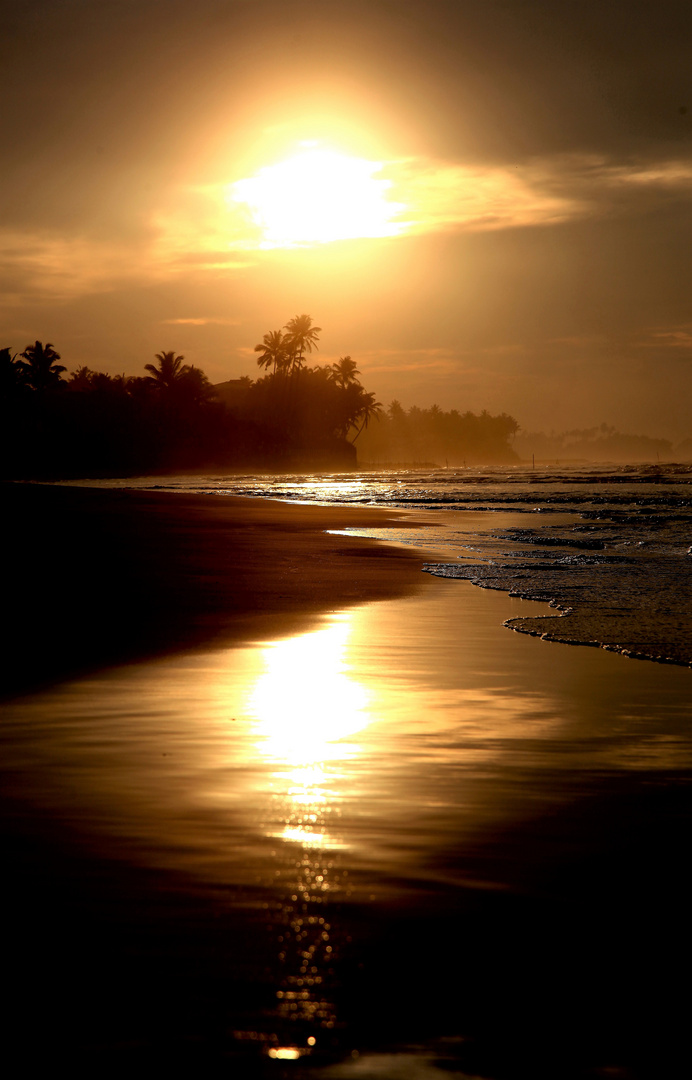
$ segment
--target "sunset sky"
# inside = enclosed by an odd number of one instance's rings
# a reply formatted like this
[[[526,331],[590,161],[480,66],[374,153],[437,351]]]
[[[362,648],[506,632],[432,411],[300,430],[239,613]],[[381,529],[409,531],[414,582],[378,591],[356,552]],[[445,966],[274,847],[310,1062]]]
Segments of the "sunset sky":
[[[512,413],[524,428],[562,429],[600,424],[678,440],[692,435],[692,6],[688,0],[366,0],[4,0],[0,8],[3,167],[0,176],[0,344],[18,352],[34,339],[53,342],[69,372],[80,366],[139,375],[157,351],[174,349],[216,381],[258,373],[253,347],[265,334],[305,311],[323,328],[317,363],[353,355],[364,383],[381,401]]]

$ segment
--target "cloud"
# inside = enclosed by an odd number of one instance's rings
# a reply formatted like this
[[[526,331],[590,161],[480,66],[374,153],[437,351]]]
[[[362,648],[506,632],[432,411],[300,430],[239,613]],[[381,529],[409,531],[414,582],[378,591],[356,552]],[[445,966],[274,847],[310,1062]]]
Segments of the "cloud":
[[[84,236],[75,236],[36,231],[2,230],[0,234],[0,279],[2,283],[5,303],[19,304],[27,297],[50,300],[68,300],[89,292],[109,291],[115,281],[131,278],[146,278],[153,271],[145,252],[127,244],[117,244],[94,240]]]
[[[688,198],[692,177],[692,161],[666,160],[653,163],[617,163],[598,155],[567,154],[538,159],[514,166],[472,167],[461,165],[424,165],[414,162],[403,166],[401,180],[392,186],[396,196],[411,209],[410,232],[424,232],[442,230],[482,231],[554,225],[569,221],[635,211],[646,201],[659,203],[663,199]]]
[[[692,179],[692,162],[680,159],[655,162],[618,162],[596,155],[565,154],[514,164],[487,165],[438,161],[419,157],[377,162],[362,161],[381,201],[385,191],[391,209],[385,234],[391,239],[441,232],[481,232],[561,225],[567,222],[639,211],[644,206],[686,196]],[[181,187],[170,193],[168,203],[155,217],[153,225],[158,235],[154,248],[155,259],[163,266],[221,271],[246,269],[250,252],[260,259],[264,249],[272,247],[310,247],[330,245],[347,236],[335,226],[331,233],[318,222],[326,239],[310,240],[309,206],[303,200],[296,210],[296,235],[292,239],[290,226],[291,200],[287,197],[281,204],[283,242],[263,232],[262,221],[270,221],[273,202],[264,215],[259,200],[263,187],[246,179]],[[362,191],[343,211],[350,237],[374,237],[372,222],[363,210],[362,232],[356,228]],[[347,185],[330,205],[338,216],[340,203],[349,198]],[[254,194],[246,203],[239,194],[247,189]],[[324,200],[318,211],[324,213]]]
[[[692,350],[692,332],[688,331],[679,330],[660,332],[654,335],[658,343],[670,348],[680,348]]]
[[[238,326],[242,325],[242,320],[221,318],[195,317],[188,318],[176,318],[160,320],[163,325],[179,325],[202,326],[211,325],[234,326]]]
[[[506,167],[469,166],[432,162],[421,159],[407,159],[398,161],[368,163],[373,185],[385,188],[392,210],[385,230],[380,234],[392,237],[459,229],[483,231],[561,222],[582,211],[582,205],[569,196],[550,192],[543,176]],[[159,249],[162,259],[208,261],[207,252],[241,252],[260,251],[268,247],[306,247],[333,242],[339,239],[376,236],[370,218],[364,213],[361,232],[356,228],[358,206],[344,208],[350,232],[325,241],[290,240],[290,228],[286,224],[287,239],[283,245],[266,239],[261,225],[262,213],[254,202],[246,204],[237,196],[247,181],[237,181],[231,184],[199,185],[180,192],[180,205],[159,215],[156,222],[160,232]],[[300,227],[309,234],[305,221],[306,207],[300,203]],[[341,197],[345,201],[348,196],[345,190]],[[290,205],[282,211],[290,213]]]
[[[644,205],[658,205],[663,200],[688,199],[692,176],[692,161],[679,158],[647,162],[637,161],[616,162],[602,156],[582,154],[570,154],[536,165],[537,180],[545,189],[572,200],[574,205],[581,207],[581,214],[588,217],[627,213],[638,210]]]
[[[404,219],[407,233],[420,233],[452,229],[457,230],[483,231],[558,223],[573,216],[582,208],[571,197],[550,193],[541,176],[526,168],[474,166],[416,161],[409,161],[389,165],[382,171],[391,178],[393,196],[405,206]]]
[[[692,351],[692,323],[669,328],[653,330],[646,339],[637,343],[640,348],[668,349]]]
[[[27,301],[61,302],[92,294],[109,292],[124,285],[146,285],[165,280],[179,274],[216,271],[225,273],[248,268],[251,263],[226,250],[219,250],[162,252],[160,243],[144,230],[138,236],[116,241],[93,237],[84,232],[74,233],[67,230],[0,228],[0,304],[5,307],[16,307]]]
[[[443,348],[396,349],[392,348],[383,348],[379,349],[360,351],[357,358],[359,366],[371,376],[384,372],[388,374],[395,373],[422,372],[442,374],[456,371],[458,367],[459,350],[451,350]]]
[[[579,348],[600,346],[607,342],[607,336],[603,334],[586,333],[582,334],[556,337],[547,339],[547,345],[558,345],[573,346]]]
[[[565,154],[518,164],[491,165],[445,162],[419,157],[377,163],[372,177],[395,206],[396,235],[388,236],[385,243],[397,245],[407,237],[446,233],[476,233],[558,226],[566,223],[646,213],[664,203],[688,199],[692,176],[692,162],[681,158],[642,162],[614,161],[601,156]],[[162,194],[159,209],[136,230],[121,238],[107,239],[82,231],[13,228],[0,231],[0,274],[5,306],[18,305],[27,297],[57,301],[110,290],[124,283],[148,283],[170,279],[218,279],[263,266],[272,253],[263,251],[263,235],[248,206],[228,198],[233,181],[179,186]],[[676,338],[674,347],[686,347],[687,338]],[[334,242],[319,246],[345,251]],[[366,242],[375,246],[381,242],[370,237]]]

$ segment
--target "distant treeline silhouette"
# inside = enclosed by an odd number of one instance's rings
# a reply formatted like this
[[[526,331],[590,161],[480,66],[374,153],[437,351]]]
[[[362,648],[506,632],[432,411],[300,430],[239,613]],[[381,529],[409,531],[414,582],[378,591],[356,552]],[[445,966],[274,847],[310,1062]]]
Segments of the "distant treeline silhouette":
[[[486,411],[478,415],[468,411],[462,414],[455,410],[445,412],[436,405],[423,409],[415,406],[405,411],[399,401],[393,400],[379,422],[365,433],[359,445],[360,458],[372,465],[431,463],[440,466],[461,466],[471,464],[511,463],[519,460],[510,443],[520,427],[515,418],[505,413],[493,416]]]
[[[614,427],[602,422],[601,426],[585,429],[574,429],[559,433],[522,432],[516,437],[515,448],[522,458],[530,459],[533,455],[536,461],[561,461],[578,460],[615,462],[668,460],[689,458],[692,447],[683,443],[674,448],[672,442],[666,439],[619,432]]]
[[[332,364],[309,366],[305,358],[316,349],[320,331],[308,315],[297,315],[280,330],[269,331],[255,348],[263,375],[255,380],[245,377],[212,386],[202,371],[171,350],[156,354],[156,363],[146,363],[144,376],[109,375],[82,365],[69,374],[53,344],[37,341],[15,356],[8,347],[0,351],[0,408],[3,478],[58,478],[130,475],[141,473],[212,469],[282,471],[313,469],[349,470],[356,467],[356,441],[363,459],[382,462],[427,461],[455,464],[515,460],[508,441],[519,427],[513,417],[446,413],[437,408],[404,410],[395,400],[387,411],[361,384],[356,363],[348,354]]]

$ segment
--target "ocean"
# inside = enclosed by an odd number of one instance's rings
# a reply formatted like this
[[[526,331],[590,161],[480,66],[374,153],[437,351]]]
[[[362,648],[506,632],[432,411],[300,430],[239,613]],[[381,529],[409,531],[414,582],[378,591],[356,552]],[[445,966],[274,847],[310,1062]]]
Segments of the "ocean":
[[[692,464],[613,465],[557,465],[549,468],[512,467],[387,471],[323,476],[190,476],[113,481],[113,485],[171,491],[225,494],[303,502],[382,506],[426,513],[425,523],[419,530],[380,530],[372,534],[446,555],[425,565],[427,572],[446,578],[462,578],[482,587],[501,590],[514,596],[551,603],[557,614],[538,617],[529,615],[509,622],[512,629],[556,641],[603,647],[632,657],[692,666]],[[493,515],[498,524],[479,523],[480,514]],[[507,515],[522,515],[520,523],[509,523]]]

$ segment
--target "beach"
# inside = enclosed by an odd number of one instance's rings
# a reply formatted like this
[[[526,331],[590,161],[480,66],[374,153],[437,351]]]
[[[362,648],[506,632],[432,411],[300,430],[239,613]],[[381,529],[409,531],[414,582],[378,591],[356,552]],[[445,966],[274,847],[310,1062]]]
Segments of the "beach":
[[[1,488],[7,524],[2,534],[2,564],[6,568],[4,604],[8,643],[0,693],[24,692],[69,674],[217,641],[243,641],[278,636],[307,623],[323,611],[409,592],[416,587],[420,560],[408,551],[385,549],[368,541],[326,532],[364,525],[391,525],[399,515],[355,508],[301,506],[247,499],[12,483]]]
[[[513,634],[502,623],[551,611],[546,606],[419,573],[432,552],[322,531],[352,527],[402,536],[415,515],[357,507],[308,506],[216,496],[26,487],[6,489],[14,523],[5,560],[23,553],[11,582],[11,626],[17,629],[3,723],[3,831],[7,856],[6,925],[12,927],[8,964],[14,1000],[9,1028],[29,1062],[68,1061],[77,1072],[181,1066],[201,1075],[367,1077],[656,1077],[674,1075],[686,1056],[686,1004],[676,985],[690,958],[686,863],[690,818],[689,671]],[[484,514],[468,512],[466,528],[488,524]]]

